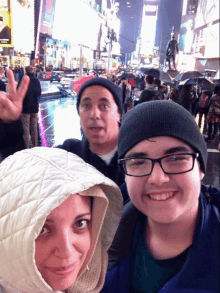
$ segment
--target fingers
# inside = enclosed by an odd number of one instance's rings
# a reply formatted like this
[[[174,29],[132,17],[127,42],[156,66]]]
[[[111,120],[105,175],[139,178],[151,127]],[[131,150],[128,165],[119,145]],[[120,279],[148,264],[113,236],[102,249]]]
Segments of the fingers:
[[[11,93],[15,93],[16,91],[16,85],[13,72],[13,71],[9,69],[7,70],[6,71],[6,72],[8,80],[8,92]]]
[[[21,98],[23,100],[27,91],[29,85],[30,79],[26,74],[22,79],[22,80],[17,91],[17,93],[20,99]]]

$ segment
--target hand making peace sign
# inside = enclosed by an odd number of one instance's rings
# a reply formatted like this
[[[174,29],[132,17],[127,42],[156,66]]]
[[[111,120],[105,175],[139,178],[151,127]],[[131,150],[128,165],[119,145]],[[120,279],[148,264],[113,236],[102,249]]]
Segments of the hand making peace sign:
[[[27,75],[24,76],[17,90],[16,85],[14,77],[12,70],[7,70],[8,85],[8,89],[7,93],[2,91],[0,91],[0,120],[1,118],[3,122],[12,122],[18,120],[21,116],[23,104],[23,100],[27,91],[30,79]]]

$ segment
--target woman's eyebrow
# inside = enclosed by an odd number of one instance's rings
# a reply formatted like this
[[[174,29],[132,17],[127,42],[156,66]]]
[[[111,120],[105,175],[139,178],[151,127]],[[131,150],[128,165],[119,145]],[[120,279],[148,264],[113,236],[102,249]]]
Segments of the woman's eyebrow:
[[[91,216],[91,212],[87,213],[84,213],[79,215],[74,219],[76,220],[86,216]]]
[[[75,219],[74,217],[74,221],[85,216],[91,216],[91,212],[87,212],[89,213],[85,213],[79,214]],[[47,218],[45,222],[46,223],[50,222],[48,223],[54,223],[55,222],[54,219],[50,218]]]

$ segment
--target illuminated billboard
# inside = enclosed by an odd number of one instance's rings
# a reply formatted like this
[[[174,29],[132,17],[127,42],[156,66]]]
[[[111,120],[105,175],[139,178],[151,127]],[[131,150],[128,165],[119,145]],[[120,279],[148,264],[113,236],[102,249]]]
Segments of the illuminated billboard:
[[[82,44],[93,50],[97,49],[98,40],[98,36],[100,29],[101,21],[102,21],[100,17],[98,17],[97,11],[87,4],[82,1],[65,0],[56,0],[56,8],[55,12],[53,32],[52,37],[59,40],[65,41],[65,40],[73,44]]]
[[[195,22],[195,28],[198,28],[202,26],[211,22],[219,19],[219,0],[200,0],[197,11]]]
[[[3,47],[13,47],[12,40],[13,40],[12,35],[12,24],[11,1],[9,0],[0,0],[0,46]]]
[[[28,0],[23,1],[11,0],[11,9],[13,17],[12,18],[13,40],[13,44],[14,50],[22,54],[28,53],[30,54],[34,49],[34,37],[35,33],[34,28],[35,24],[34,23],[34,0]]]
[[[53,30],[54,20],[55,8],[56,4],[56,0],[41,0],[43,1],[42,12],[41,21],[40,32],[52,36]],[[64,17],[65,19],[65,16]]]

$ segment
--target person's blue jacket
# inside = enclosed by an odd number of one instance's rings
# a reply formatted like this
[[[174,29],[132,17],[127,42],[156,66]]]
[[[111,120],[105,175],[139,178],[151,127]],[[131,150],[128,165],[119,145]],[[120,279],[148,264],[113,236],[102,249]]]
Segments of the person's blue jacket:
[[[180,272],[166,283],[159,291],[161,293],[168,293],[172,292],[185,293],[215,293],[219,292],[219,234],[220,193],[217,189],[210,186],[202,186],[202,191],[200,197],[199,212],[201,221],[197,226],[194,234],[193,245],[187,259]],[[109,266],[104,287],[101,293],[128,293],[130,284],[131,274],[131,265],[132,261],[131,242],[136,222],[140,213],[130,201],[124,208],[123,216],[112,246],[109,251]]]

